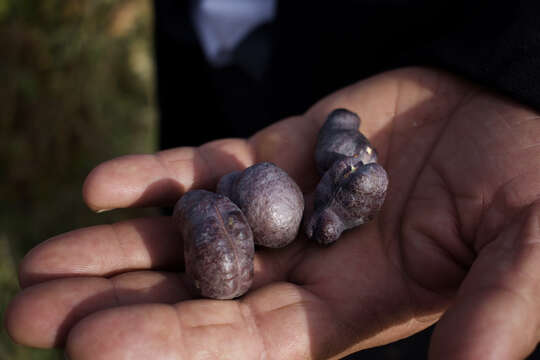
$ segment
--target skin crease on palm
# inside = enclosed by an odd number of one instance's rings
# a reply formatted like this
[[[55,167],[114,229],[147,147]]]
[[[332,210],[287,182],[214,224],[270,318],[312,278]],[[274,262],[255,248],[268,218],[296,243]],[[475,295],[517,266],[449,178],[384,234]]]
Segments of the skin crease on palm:
[[[348,108],[362,117],[361,130],[378,150],[380,162],[389,173],[390,186],[384,207],[372,222],[344,233],[334,246],[320,247],[301,236],[287,248],[256,250],[254,287],[239,300],[228,301],[193,299],[182,274],[176,271],[183,262],[181,241],[169,218],[136,219],[117,224],[80,229],[54,237],[32,250],[20,266],[21,293],[12,301],[6,313],[6,328],[17,343],[40,347],[65,346],[69,359],[336,359],[358,350],[392,342],[411,335],[438,321],[429,349],[430,359],[522,359],[534,349],[539,338],[540,267],[540,116],[533,110],[449,74],[425,68],[405,68],[381,74],[342,89],[317,103],[303,115],[287,118],[247,139],[218,140],[196,148],[177,148],[150,155],[133,155],[104,162],[89,174],[82,191],[87,204],[94,210],[140,206],[172,205],[182,193],[193,188],[213,188],[222,174],[268,160],[287,170],[307,195],[312,192],[318,179],[313,158],[316,135],[327,114],[335,108]]]

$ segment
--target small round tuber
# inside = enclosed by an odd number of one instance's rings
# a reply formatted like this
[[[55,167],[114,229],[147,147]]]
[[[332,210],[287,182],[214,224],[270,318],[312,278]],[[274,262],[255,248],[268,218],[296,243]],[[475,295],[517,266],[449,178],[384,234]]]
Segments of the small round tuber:
[[[217,192],[230,198],[244,213],[253,232],[255,243],[266,247],[277,248],[286,246],[296,238],[303,215],[304,205],[303,195],[299,187],[287,173],[272,163],[262,162],[254,165],[241,172],[234,172],[226,175],[218,182]]]

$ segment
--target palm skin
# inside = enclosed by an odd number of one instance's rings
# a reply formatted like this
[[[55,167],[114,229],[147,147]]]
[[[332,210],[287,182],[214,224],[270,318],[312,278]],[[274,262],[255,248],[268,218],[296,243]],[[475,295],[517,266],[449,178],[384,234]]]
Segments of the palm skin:
[[[213,188],[221,175],[261,161],[272,161],[287,171],[308,195],[317,183],[313,154],[317,132],[328,113],[335,108],[347,108],[361,115],[363,131],[378,150],[380,162],[389,173],[390,187],[385,204],[375,221],[344,233],[335,245],[322,248],[301,237],[284,249],[256,251],[254,288],[245,296],[235,301],[193,299],[181,273],[167,272],[182,262],[182,244],[169,218],[137,219],[118,224],[76,230],[51,239],[32,250],[21,263],[20,278],[23,290],[12,302],[6,314],[6,327],[15,341],[35,347],[65,346],[70,359],[213,359],[311,359],[336,358],[361,349],[388,343],[411,335],[438,321],[429,352],[432,359],[521,359],[533,350],[539,338],[537,309],[540,305],[539,205],[536,201],[540,192],[540,118],[534,111],[445,73],[423,68],[407,68],[378,75],[332,94],[312,107],[306,114],[281,121],[245,140],[236,139],[220,140],[196,148],[177,148],[154,155],[135,155],[111,160],[94,169],[84,185],[84,199],[93,210],[171,204],[184,192],[192,188]]]

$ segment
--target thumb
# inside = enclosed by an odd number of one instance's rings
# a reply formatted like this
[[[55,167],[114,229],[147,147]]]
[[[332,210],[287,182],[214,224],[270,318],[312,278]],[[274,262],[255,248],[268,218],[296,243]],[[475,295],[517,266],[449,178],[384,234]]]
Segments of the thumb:
[[[446,312],[437,325],[432,337],[429,355],[429,359],[524,359],[535,349],[539,337],[540,301],[540,204],[533,204],[518,216],[499,234],[489,243],[481,249],[475,262],[461,286],[453,306]]]

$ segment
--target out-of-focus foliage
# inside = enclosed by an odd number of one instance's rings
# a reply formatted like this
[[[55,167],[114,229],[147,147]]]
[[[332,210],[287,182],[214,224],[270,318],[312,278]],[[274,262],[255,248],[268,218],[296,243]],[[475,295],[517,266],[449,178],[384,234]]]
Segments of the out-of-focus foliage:
[[[8,301],[17,291],[16,266],[22,257],[32,246],[56,234],[84,226],[115,221],[148,213],[143,211],[115,212],[100,215],[90,212],[81,201],[81,189],[85,176],[95,165],[109,158],[129,153],[151,152],[155,150],[156,129],[153,96],[152,12],[150,0],[0,0],[0,200],[0,307],[2,318]],[[60,352],[29,349],[12,344],[3,327],[0,342],[0,359],[61,359]]]

